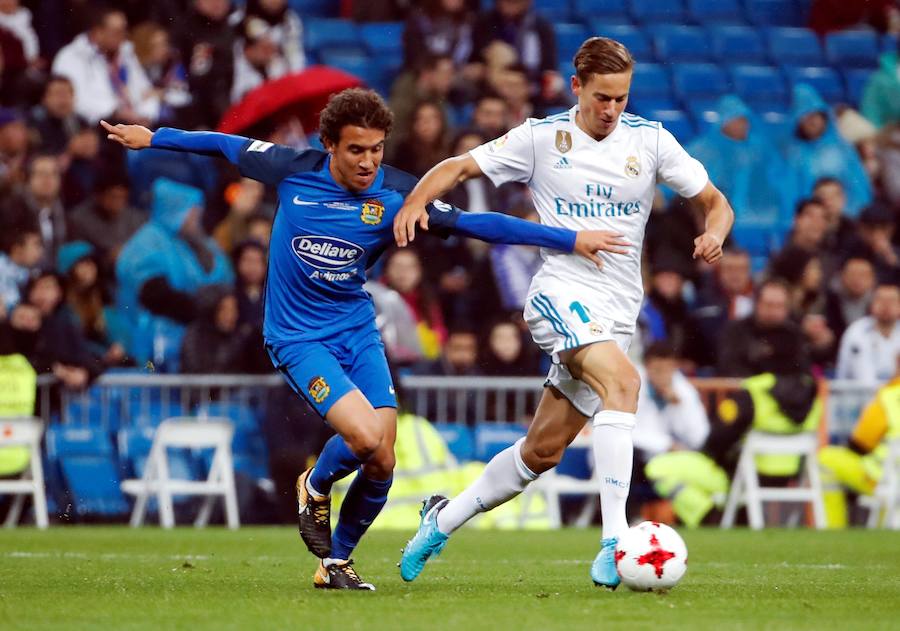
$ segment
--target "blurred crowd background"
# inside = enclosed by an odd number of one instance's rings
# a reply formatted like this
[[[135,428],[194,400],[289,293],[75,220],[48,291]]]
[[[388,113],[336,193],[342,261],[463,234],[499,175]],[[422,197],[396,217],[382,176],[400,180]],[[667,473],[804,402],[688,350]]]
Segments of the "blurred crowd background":
[[[230,108],[267,82],[323,64],[351,73],[386,96],[397,118],[384,160],[419,176],[439,161],[501,135],[513,125],[570,108],[571,57],[584,38],[598,33],[624,41],[637,59],[629,110],[662,123],[702,162],[734,206],[737,221],[723,261],[712,268],[692,260],[692,242],[703,220],[669,190],[658,193],[644,243],[646,296],[635,353],[661,340],[672,346],[684,373],[701,376],[757,374],[772,361],[807,363],[820,375],[883,380],[893,375],[898,338],[900,253],[896,228],[900,202],[900,79],[897,51],[900,3],[890,0],[859,2],[783,0],[508,0],[338,1],[310,0],[160,0],[156,2],[64,0],[0,0],[0,352],[23,352],[40,373],[51,372],[70,388],[79,389],[114,366],[205,374],[271,372],[261,344],[262,294],[275,192],[240,176],[224,160],[155,151],[126,153],[101,135],[98,120],[216,130]],[[541,260],[535,248],[420,238],[411,249],[389,251],[371,272],[370,283],[390,358],[403,372],[458,375],[540,375],[546,367],[520,321],[524,297]],[[495,187],[484,178],[468,182],[444,200],[473,212],[492,210],[537,220],[524,186]],[[256,122],[245,133],[298,147],[321,146],[308,120],[281,114]],[[760,343],[784,351],[760,358]]]

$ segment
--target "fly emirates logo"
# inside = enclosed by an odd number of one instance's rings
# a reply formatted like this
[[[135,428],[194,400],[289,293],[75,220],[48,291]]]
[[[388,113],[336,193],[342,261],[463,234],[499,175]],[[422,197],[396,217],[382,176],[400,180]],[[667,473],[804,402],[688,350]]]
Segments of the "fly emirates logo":
[[[579,217],[602,217],[609,218],[636,215],[642,212],[641,202],[637,200],[629,201],[611,201],[614,187],[589,183],[584,186],[585,195],[583,199],[570,200],[560,197],[554,198],[555,210],[558,216]]]

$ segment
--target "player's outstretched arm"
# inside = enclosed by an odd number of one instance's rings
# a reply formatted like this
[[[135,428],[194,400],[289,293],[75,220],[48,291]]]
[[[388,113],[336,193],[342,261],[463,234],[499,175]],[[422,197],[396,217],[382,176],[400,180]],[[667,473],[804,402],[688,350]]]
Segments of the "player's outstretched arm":
[[[708,263],[714,263],[722,257],[722,246],[731,229],[734,219],[734,213],[729,203],[723,194],[709,181],[699,194],[690,199],[691,203],[702,210],[705,216],[705,231],[694,240],[695,249],[693,253],[693,258],[701,258]]]
[[[403,247],[414,240],[416,225],[425,230],[429,229],[427,205],[458,184],[470,179],[483,175],[482,171],[470,154],[468,153],[446,159],[436,165],[425,174],[406,198],[402,207],[395,218],[393,226],[395,240],[398,246]]]
[[[238,163],[241,150],[250,140],[245,137],[206,131],[187,131],[164,127],[154,132],[144,126],[120,124],[113,125],[101,119],[101,126],[107,131],[107,138],[128,148],[137,150],[151,147],[196,153],[226,158],[234,164]]]
[[[577,254],[594,262],[601,269],[604,263],[597,253],[603,251],[615,254],[627,254],[630,244],[622,239],[623,235],[609,231],[575,231],[563,228],[547,226],[497,213],[490,212],[480,213],[467,213],[454,209],[448,212],[438,208],[430,214],[433,225],[448,228],[459,234],[492,243],[501,243],[539,246]]]

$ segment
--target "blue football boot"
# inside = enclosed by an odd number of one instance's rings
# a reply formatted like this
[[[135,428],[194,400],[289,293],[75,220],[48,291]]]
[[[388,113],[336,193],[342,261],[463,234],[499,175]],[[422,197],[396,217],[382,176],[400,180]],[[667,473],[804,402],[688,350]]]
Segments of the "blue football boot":
[[[618,541],[617,536],[601,540],[601,548],[592,565],[590,573],[593,581],[597,586],[604,586],[611,590],[615,590],[620,585],[620,579],[616,567],[616,560],[615,555],[616,545]]]
[[[403,580],[409,582],[414,580],[421,573],[430,557],[439,555],[448,540],[448,536],[437,529],[437,514],[448,502],[447,498],[436,494],[423,502],[420,525],[415,535],[404,547],[400,564],[401,576]]]

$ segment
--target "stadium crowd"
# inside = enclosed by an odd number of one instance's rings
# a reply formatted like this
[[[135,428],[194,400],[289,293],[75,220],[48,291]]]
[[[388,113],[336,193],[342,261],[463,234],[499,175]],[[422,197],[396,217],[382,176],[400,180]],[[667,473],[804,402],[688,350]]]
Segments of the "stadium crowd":
[[[272,369],[261,345],[262,292],[275,195],[220,161],[153,150],[129,154],[105,140],[97,121],[215,129],[230,106],[267,81],[304,69],[316,61],[305,47],[303,3],[284,0],[122,0],[107,7],[85,0],[0,0],[0,353],[23,352],[39,372],[51,372],[70,388],[82,388],[110,366],[194,373],[266,372]],[[733,94],[721,96],[715,114],[700,135],[679,138],[707,168],[736,210],[737,222],[723,261],[711,269],[690,258],[700,219],[668,191],[659,190],[645,240],[646,299],[640,321],[640,348],[666,340],[687,375],[754,375],[768,360],[765,349],[790,363],[806,356],[820,375],[884,380],[892,375],[900,346],[900,81],[896,53],[885,53],[872,72],[861,102],[832,106],[811,85],[794,84],[790,106],[776,125]],[[402,64],[387,95],[396,120],[384,161],[420,176],[440,160],[491,140],[528,118],[545,116],[571,107],[553,24],[527,0],[338,3],[348,18],[404,21]],[[417,239],[413,248],[389,251],[369,274],[389,356],[404,371],[448,375],[542,375],[547,359],[539,356],[520,317],[531,276],[540,265],[540,253],[526,246],[494,246],[468,240]],[[524,185],[493,186],[485,177],[467,182],[444,200],[473,212],[494,210],[538,220]],[[276,120],[253,131],[263,138],[297,146],[320,145],[296,120]],[[877,28],[898,29],[896,2],[875,3]],[[849,24],[824,24],[812,10],[819,32]]]

